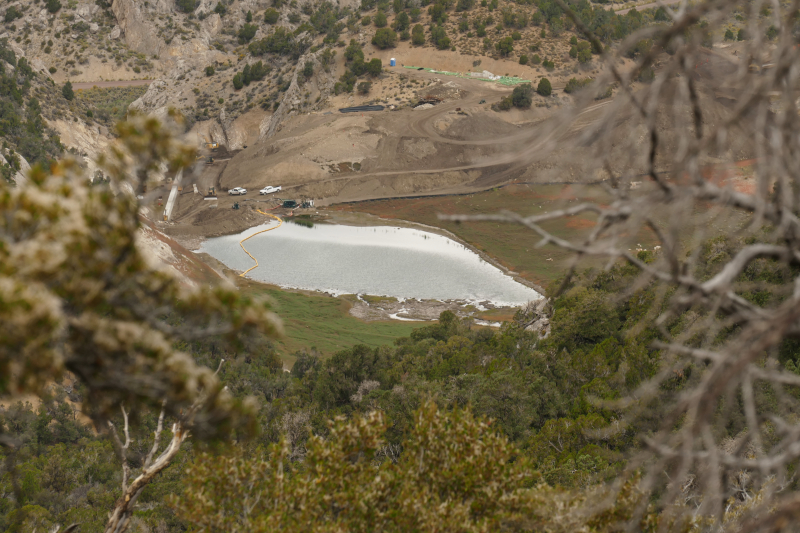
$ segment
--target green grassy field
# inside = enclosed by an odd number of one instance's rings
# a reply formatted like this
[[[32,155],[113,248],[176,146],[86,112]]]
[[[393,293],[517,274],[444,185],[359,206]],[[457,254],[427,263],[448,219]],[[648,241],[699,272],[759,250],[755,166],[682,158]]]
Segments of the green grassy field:
[[[400,321],[382,321],[368,322],[360,320],[348,314],[350,304],[344,299],[285,290],[245,280],[241,280],[240,286],[253,294],[265,294],[272,298],[276,305],[275,310],[284,323],[285,337],[277,341],[278,350],[288,367],[292,365],[295,359],[292,355],[297,349],[314,347],[324,355],[328,356],[337,351],[359,344],[374,346],[390,344],[397,338],[409,335],[420,324]]]

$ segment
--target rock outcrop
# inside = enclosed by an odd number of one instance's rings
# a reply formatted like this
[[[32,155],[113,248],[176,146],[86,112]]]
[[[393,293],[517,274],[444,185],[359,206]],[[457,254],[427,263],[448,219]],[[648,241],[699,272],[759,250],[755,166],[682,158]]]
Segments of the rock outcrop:
[[[156,56],[165,45],[164,41],[157,36],[153,26],[143,12],[143,4],[136,0],[113,0],[111,8],[127,44],[132,49],[140,53]],[[172,6],[167,5],[167,0],[152,0],[149,4],[149,9],[161,13],[167,13],[171,11]]]
[[[324,103],[330,95],[333,90],[335,79],[331,72],[327,72],[322,68],[318,58],[322,51],[308,53],[301,57],[298,62],[289,87],[285,93],[280,105],[273,115],[266,117],[260,126],[260,132],[259,141],[268,138],[275,134],[283,120],[299,112],[304,99],[303,93],[308,91],[308,88],[298,83],[298,76],[307,62],[312,62],[315,66],[315,76],[313,80],[317,87],[320,96],[319,103]]]
[[[209,128],[209,134],[212,142],[217,142],[227,147],[228,150],[238,150],[243,148],[247,137],[244,131],[235,125],[232,118],[227,117],[224,108],[220,113],[219,120],[214,122]]]
[[[546,338],[550,333],[550,311],[549,300],[545,298],[540,299],[529,303],[521,312],[517,319],[520,324],[527,331],[533,332],[538,334],[540,338]]]
[[[15,173],[13,179],[19,186],[23,185],[27,183],[27,174],[30,169],[30,166],[26,160],[20,154],[16,154],[19,158],[20,166],[20,170]],[[0,165],[8,165],[8,162],[2,154],[0,154]]]

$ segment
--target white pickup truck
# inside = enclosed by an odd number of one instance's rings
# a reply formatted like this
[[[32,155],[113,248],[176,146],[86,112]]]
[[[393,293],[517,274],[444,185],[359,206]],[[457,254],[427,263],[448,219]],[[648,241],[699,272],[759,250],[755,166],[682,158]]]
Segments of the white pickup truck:
[[[275,187],[271,186],[267,186],[259,191],[260,194],[263,195],[275,193],[281,191],[281,187],[279,186]]]

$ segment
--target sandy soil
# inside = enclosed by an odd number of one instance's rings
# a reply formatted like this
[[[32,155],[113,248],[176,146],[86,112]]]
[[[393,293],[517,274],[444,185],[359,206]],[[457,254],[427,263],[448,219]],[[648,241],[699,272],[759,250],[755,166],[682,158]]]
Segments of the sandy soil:
[[[328,205],[374,199],[470,193],[516,181],[529,183],[572,182],[587,174],[574,141],[604,113],[611,100],[596,102],[568,122],[554,112],[571,109],[572,99],[558,92],[552,98],[535,97],[531,109],[508,112],[492,112],[490,104],[511,93],[512,88],[475,80],[447,77],[423,71],[395,68],[388,71],[372,91],[378,94],[402,92],[404,98],[436,95],[443,101],[430,109],[419,110],[406,106],[380,112],[343,114],[334,110],[290,116],[272,138],[256,141],[258,125],[268,113],[256,109],[236,119],[248,136],[247,148],[236,152],[215,151],[213,165],[198,164],[187,174],[170,223],[158,222],[159,230],[192,243],[199,237],[236,233],[265,220],[255,209],[275,209],[280,199],[313,199],[316,205],[311,215]],[[732,50],[708,52],[706,61],[698,65],[695,76],[704,88],[704,118],[711,127],[726,114],[725,88],[712,85],[719,70],[736,68]],[[619,126],[608,135],[632,135],[626,121],[630,110],[619,110]],[[282,186],[282,193],[268,197],[257,194],[266,185]],[[365,103],[350,95],[338,97],[338,105]],[[245,187],[249,192],[243,196],[227,196],[228,188]],[[666,125],[665,144],[674,143],[677,134]],[[215,187],[218,194],[216,201],[202,198],[209,187]],[[150,198],[166,198],[168,183],[161,190],[151,192]],[[738,156],[742,159],[753,157],[744,150]],[[194,134],[204,136],[199,125]],[[200,193],[195,194],[191,184],[196,184]],[[153,204],[154,213],[164,208]],[[401,56],[396,49],[390,57]],[[277,208],[276,214],[289,214]]]
[[[142,86],[149,86],[152,82],[152,80],[144,80],[138,79],[136,80],[110,81],[99,81],[79,82],[73,83],[73,89],[77,90],[80,89],[90,89],[94,87],[103,88],[119,87]]]

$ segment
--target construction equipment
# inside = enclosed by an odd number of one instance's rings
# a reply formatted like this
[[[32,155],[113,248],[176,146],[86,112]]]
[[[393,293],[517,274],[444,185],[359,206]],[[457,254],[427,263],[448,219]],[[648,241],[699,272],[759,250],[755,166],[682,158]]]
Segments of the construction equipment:
[[[211,156],[207,156],[205,160],[205,164],[209,165],[214,163],[214,158]]]
[[[233,209],[235,210],[239,210],[240,208],[238,201],[237,203],[236,201],[233,205]]]
[[[282,204],[283,209],[284,208],[294,208],[298,207],[298,203],[294,200],[284,200]]]

